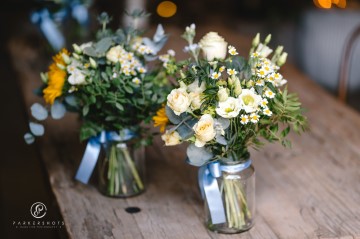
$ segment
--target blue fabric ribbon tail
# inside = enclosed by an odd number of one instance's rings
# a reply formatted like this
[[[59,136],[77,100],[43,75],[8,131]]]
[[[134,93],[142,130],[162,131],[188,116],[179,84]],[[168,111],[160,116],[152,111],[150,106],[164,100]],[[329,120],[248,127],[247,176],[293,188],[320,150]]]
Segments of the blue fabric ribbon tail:
[[[220,162],[215,162],[202,166],[199,170],[199,184],[203,198],[207,201],[207,203],[210,213],[211,219],[213,224],[220,224],[226,222],[224,207],[221,194],[218,183],[216,178],[221,176]]]
[[[100,143],[96,138],[97,137],[92,137],[89,141],[87,145],[80,165],[75,177],[75,179],[85,184],[87,184],[91,176],[97,162],[100,152],[101,148],[101,144]]]

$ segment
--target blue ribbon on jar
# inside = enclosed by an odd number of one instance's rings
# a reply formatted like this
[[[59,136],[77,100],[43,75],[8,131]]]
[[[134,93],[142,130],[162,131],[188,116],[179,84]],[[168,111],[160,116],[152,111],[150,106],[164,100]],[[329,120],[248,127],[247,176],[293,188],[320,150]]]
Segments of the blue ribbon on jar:
[[[81,162],[76,174],[75,179],[85,184],[87,184],[89,180],[96,165],[101,149],[101,145],[108,142],[117,141],[126,141],[131,139],[137,135],[133,131],[125,129],[119,133],[112,131],[103,131],[98,135],[90,138],[88,142]]]
[[[222,199],[222,197],[217,180],[217,178],[221,177],[223,172],[234,173],[239,172],[247,168],[251,165],[252,161],[250,159],[243,163],[231,165],[223,165],[218,162],[212,162],[202,166],[199,169],[198,177],[198,181],[201,192],[202,198],[207,201],[208,206],[211,218],[213,224],[218,224],[225,223],[226,221],[225,211]]]

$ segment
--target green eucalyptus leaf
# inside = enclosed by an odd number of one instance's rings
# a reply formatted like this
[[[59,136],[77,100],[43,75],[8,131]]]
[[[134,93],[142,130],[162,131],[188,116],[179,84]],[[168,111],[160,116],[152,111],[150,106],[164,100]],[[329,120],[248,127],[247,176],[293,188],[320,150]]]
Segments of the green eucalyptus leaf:
[[[34,103],[31,107],[31,113],[34,118],[40,121],[45,120],[48,116],[48,112],[45,107],[38,103]]]
[[[24,136],[24,139],[27,144],[32,144],[35,140],[35,139],[34,135],[30,133],[26,133]]]
[[[188,158],[189,164],[196,166],[201,166],[207,163],[213,156],[213,155],[211,152],[207,151],[205,147],[197,147],[193,144],[190,144],[187,149],[186,153]]]
[[[177,125],[175,124],[179,124],[182,120],[180,116],[176,115],[170,107],[166,105],[165,107],[165,111],[167,116],[171,123]]]
[[[63,118],[66,112],[66,108],[65,107],[62,103],[57,100],[56,99],[54,103],[51,107],[51,117],[54,119],[59,119]]]
[[[29,125],[31,133],[36,136],[42,136],[44,133],[44,126],[40,124],[32,122],[30,122]]]

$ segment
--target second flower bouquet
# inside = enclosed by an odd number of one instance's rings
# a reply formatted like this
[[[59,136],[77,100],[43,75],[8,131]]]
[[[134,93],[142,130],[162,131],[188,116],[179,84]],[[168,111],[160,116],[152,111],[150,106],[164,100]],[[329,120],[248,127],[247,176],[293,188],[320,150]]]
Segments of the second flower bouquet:
[[[99,171],[99,188],[106,196],[125,197],[135,195],[144,191],[144,146],[151,143],[151,135],[145,125],[150,121],[154,111],[164,103],[169,87],[162,65],[153,64],[152,68],[147,63],[158,58],[157,54],[163,47],[167,39],[161,25],[159,25],[153,39],[142,37],[142,32],[135,27],[137,19],[144,16],[143,12],[138,11],[133,13],[134,27],[119,28],[114,32],[106,27],[110,20],[107,14],[100,15],[99,20],[103,28],[98,31],[95,41],[89,42],[79,46],[74,43],[74,52],[70,53],[65,48],[55,56],[48,72],[41,75],[44,84],[40,91],[48,106],[44,107],[36,102],[31,108],[31,113],[38,122],[31,122],[30,127],[31,133],[26,134],[25,138],[29,143],[33,141],[35,136],[41,136],[44,132],[44,127],[39,122],[46,119],[49,113],[53,118],[58,119],[62,117],[67,110],[78,113],[81,119],[80,139],[89,141],[75,179],[84,183],[88,182],[96,164]]]

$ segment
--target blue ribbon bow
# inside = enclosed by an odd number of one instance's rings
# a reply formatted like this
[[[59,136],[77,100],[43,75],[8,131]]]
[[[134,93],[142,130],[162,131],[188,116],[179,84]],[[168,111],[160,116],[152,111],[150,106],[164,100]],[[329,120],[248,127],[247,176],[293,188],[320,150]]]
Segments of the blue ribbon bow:
[[[85,184],[87,184],[91,176],[97,162],[100,152],[101,148],[101,144],[108,142],[115,141],[125,141],[129,140],[135,136],[134,132],[126,129],[119,134],[113,131],[103,131],[97,136],[90,138],[88,142],[81,162],[75,177],[75,179]]]
[[[207,201],[207,203],[210,213],[211,219],[213,224],[218,224],[225,223],[226,219],[224,207],[221,193],[219,189],[219,186],[217,182],[217,178],[221,176],[223,171],[231,173],[239,172],[247,168],[252,164],[250,159],[245,162],[240,164],[232,165],[222,165],[218,162],[212,162],[208,164],[204,165],[199,168],[198,179],[199,185],[203,199]]]

